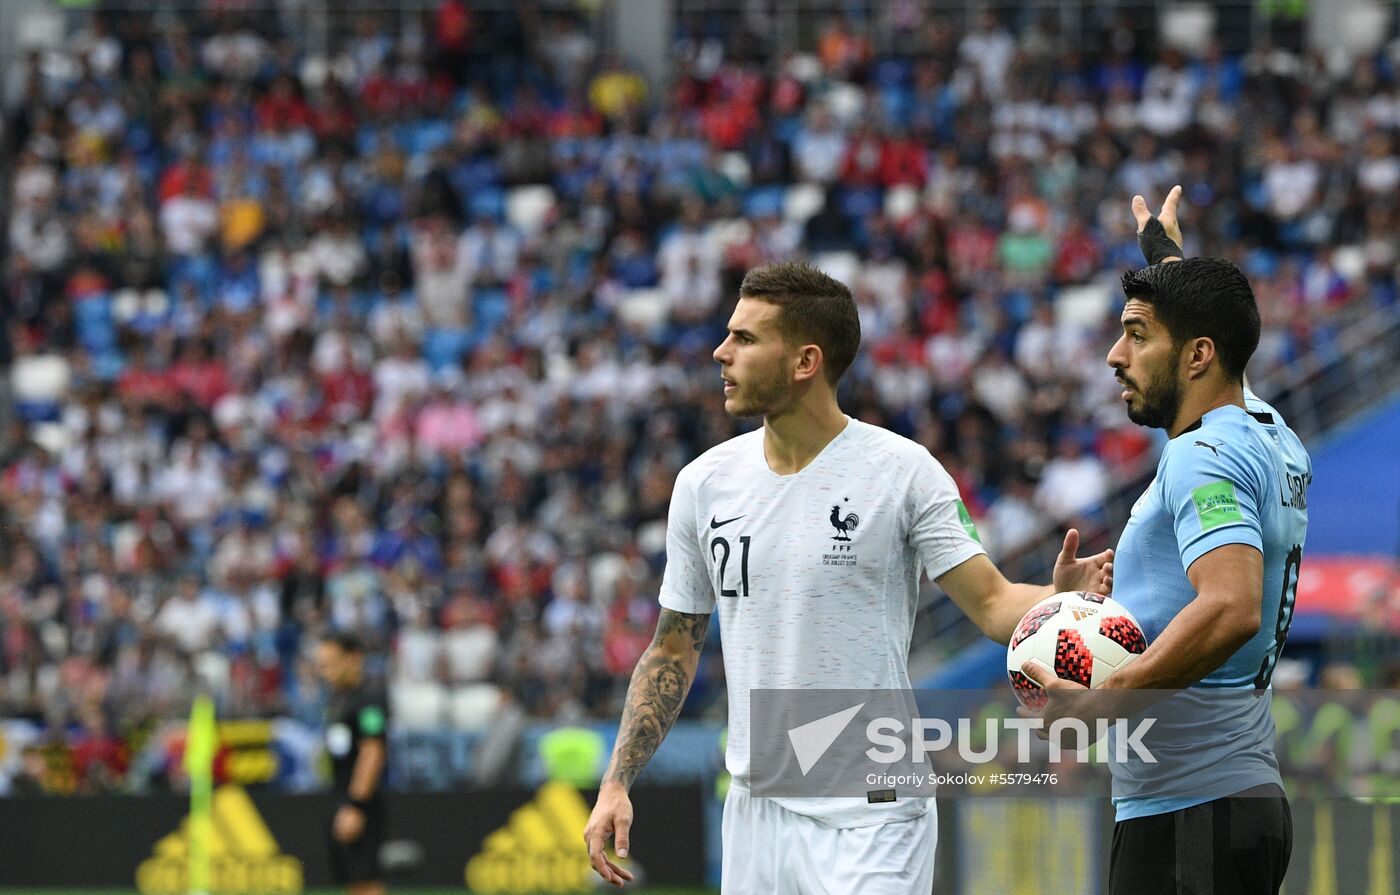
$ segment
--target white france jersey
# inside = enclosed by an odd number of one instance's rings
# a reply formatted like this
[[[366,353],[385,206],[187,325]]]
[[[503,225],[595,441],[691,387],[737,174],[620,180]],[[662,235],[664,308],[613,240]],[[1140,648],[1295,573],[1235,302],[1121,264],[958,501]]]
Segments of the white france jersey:
[[[901,689],[910,687],[907,664],[921,573],[936,578],[983,551],[951,477],[923,446],[884,429],[849,418],[846,426],[801,472],[778,476],[766,464],[762,428],[719,444],[685,467],[677,478],[669,510],[666,566],[659,599],[665,609],[699,615],[719,610],[729,701],[729,732],[725,762],[735,785],[748,789],[750,689]],[[923,798],[869,805],[865,798],[820,799],[776,798],[784,807],[838,827],[857,827],[915,817],[928,810]]]

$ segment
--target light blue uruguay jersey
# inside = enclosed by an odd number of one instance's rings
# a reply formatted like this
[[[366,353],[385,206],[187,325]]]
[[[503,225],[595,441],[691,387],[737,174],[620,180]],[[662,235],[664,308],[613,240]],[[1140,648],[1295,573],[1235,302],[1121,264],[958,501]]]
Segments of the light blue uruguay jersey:
[[[1114,597],[1134,614],[1151,643],[1196,595],[1186,572],[1199,557],[1224,545],[1247,544],[1263,555],[1262,620],[1257,634],[1216,670],[1186,691],[1153,707],[1156,723],[1142,740],[1157,762],[1149,763],[1126,748],[1121,762],[1113,735],[1108,744],[1117,819],[1123,820],[1171,812],[1265,784],[1281,783],[1274,751],[1274,725],[1267,690],[1291,620],[1307,523],[1307,491],[1312,475],[1311,461],[1303,445],[1273,408],[1246,391],[1246,408],[1232,405],[1210,411],[1199,423],[1166,443],[1153,483],[1136,503],[1116,549]]]

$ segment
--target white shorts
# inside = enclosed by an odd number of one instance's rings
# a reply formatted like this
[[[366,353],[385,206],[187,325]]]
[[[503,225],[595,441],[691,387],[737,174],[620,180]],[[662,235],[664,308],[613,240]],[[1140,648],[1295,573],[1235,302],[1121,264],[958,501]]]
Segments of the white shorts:
[[[829,827],[807,816],[787,810],[770,799],[755,797],[739,787],[731,787],[725,800],[722,829],[722,895],[931,895],[934,877],[934,861],[937,839],[937,810],[931,798],[928,813],[910,820],[846,829]]]

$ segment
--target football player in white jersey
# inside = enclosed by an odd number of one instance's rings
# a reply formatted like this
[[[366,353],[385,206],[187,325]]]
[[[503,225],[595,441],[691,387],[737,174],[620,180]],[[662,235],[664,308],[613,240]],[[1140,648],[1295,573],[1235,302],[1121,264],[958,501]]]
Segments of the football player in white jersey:
[[[763,418],[763,427],[716,446],[685,467],[675,482],[669,513],[666,566],[659,598],[662,608],[654,640],[635,667],[615,748],[585,834],[593,867],[608,882],[619,886],[633,877],[603,851],[611,836],[618,856],[627,857],[633,813],[627,791],[673,725],[688,691],[714,610],[721,612],[730,722],[725,764],[733,777],[724,808],[722,885],[724,893],[901,895],[931,892],[937,817],[931,799],[913,797],[873,805],[864,798],[758,798],[748,792],[750,689],[908,689],[907,661],[921,575],[928,574],[987,635],[1005,644],[1027,608],[1057,590],[1111,590],[1112,551],[1077,559],[1078,533],[1069,531],[1050,586],[1009,583],[986,556],[952,478],[922,445],[845,415],[836,402],[837,384],[859,348],[859,319],[849,288],[808,265],[785,263],[752,270],[745,279],[723,343],[715,350],[729,415]]]

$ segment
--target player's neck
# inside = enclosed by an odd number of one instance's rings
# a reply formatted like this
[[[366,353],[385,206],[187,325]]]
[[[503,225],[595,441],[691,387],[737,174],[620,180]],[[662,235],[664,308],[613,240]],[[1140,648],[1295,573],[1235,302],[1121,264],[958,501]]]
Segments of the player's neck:
[[[844,430],[849,420],[832,398],[823,400],[800,401],[782,414],[764,417],[764,453],[769,468],[778,475],[790,475],[799,472],[812,462],[831,441]]]
[[[1221,407],[1232,405],[1245,408],[1243,388],[1241,382],[1225,382],[1214,388],[1206,390],[1195,396],[1189,395],[1184,399],[1180,410],[1168,434],[1170,438],[1175,438],[1210,412]]]

